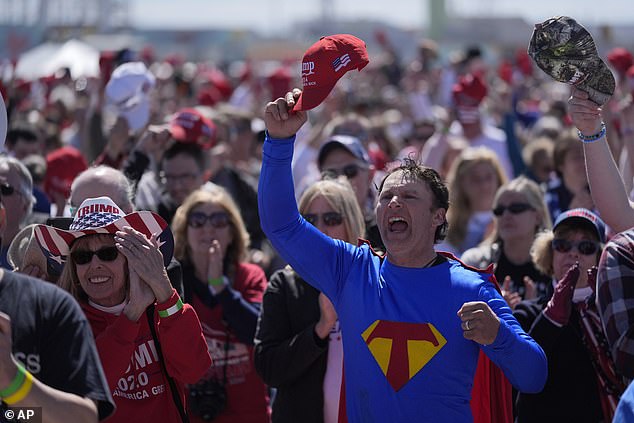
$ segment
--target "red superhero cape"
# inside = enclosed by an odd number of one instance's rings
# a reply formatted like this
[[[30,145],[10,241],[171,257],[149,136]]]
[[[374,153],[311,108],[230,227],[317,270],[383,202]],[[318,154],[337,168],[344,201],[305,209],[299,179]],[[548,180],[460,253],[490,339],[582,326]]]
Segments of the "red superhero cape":
[[[512,400],[512,391],[511,384],[500,369],[480,350],[479,358],[473,383],[471,405],[474,423],[509,423],[513,422]],[[458,261],[465,267],[481,273],[489,273],[492,275],[489,279],[500,293],[500,287],[493,273],[493,264],[486,269],[478,269],[467,265],[449,253],[443,252],[438,253],[444,256]]]

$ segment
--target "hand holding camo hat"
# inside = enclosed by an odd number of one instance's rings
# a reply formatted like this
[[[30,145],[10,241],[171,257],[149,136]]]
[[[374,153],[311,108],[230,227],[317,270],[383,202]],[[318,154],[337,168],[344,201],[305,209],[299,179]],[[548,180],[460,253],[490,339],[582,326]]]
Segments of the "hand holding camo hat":
[[[548,19],[536,25],[529,44],[528,53],[542,70],[556,80],[572,85],[588,93],[590,100],[600,105],[605,104],[613,94],[615,89],[615,80],[611,71],[599,56],[593,39],[589,32],[572,18],[563,16]]]

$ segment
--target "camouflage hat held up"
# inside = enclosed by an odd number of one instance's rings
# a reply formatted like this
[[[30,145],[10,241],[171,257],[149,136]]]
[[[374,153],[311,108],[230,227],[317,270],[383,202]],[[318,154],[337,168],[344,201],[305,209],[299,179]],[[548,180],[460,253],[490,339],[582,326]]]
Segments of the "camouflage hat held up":
[[[558,16],[536,24],[528,48],[528,53],[539,67],[547,74],[558,81],[573,85],[588,93],[591,100],[600,105],[605,104],[615,91],[615,80],[611,71],[599,56],[593,39],[589,32],[572,18],[564,16]]]

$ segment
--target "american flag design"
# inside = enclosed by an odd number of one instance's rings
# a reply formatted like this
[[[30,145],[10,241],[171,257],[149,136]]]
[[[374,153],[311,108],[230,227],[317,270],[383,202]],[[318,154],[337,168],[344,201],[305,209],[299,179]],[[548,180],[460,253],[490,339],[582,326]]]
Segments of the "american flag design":
[[[86,213],[80,217],[76,216],[68,231],[45,225],[37,225],[33,230],[38,243],[51,266],[58,269],[66,260],[73,242],[82,236],[97,234],[113,234],[127,225],[150,237],[155,233],[159,234],[160,249],[163,256],[165,267],[169,264],[172,258],[174,247],[174,241],[172,233],[166,221],[158,215],[149,211],[139,211],[127,215],[104,212]],[[85,204],[85,201],[80,208]]]
[[[348,54],[344,54],[333,61],[333,67],[335,72],[337,72],[349,64],[350,64],[351,60],[350,55]]]

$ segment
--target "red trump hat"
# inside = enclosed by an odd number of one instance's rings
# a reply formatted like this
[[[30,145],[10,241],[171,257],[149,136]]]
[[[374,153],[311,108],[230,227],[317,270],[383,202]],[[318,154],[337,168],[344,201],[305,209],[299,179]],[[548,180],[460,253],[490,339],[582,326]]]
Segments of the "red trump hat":
[[[361,70],[369,63],[365,42],[357,37],[347,34],[339,34],[323,37],[306,51],[302,60],[302,73],[303,91],[294,108],[295,111],[304,110],[309,110],[319,105],[328,95],[334,87],[337,81],[347,72],[354,69]]]

